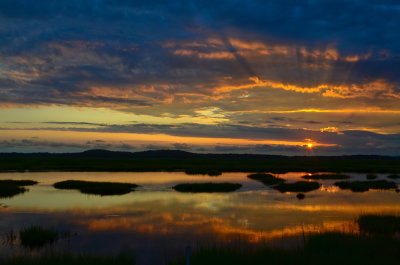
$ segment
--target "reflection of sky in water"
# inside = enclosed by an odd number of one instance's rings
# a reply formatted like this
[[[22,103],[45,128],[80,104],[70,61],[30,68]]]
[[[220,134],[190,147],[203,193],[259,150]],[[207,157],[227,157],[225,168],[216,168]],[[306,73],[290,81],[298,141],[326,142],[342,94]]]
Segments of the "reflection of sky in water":
[[[9,199],[0,199],[0,203],[8,207],[0,209],[0,230],[3,236],[11,227],[15,230],[34,224],[70,231],[72,236],[68,245],[64,240],[54,247],[78,252],[117,253],[124,250],[137,253],[140,264],[163,262],[181,253],[187,244],[194,246],[234,241],[238,239],[245,242],[271,241],[277,242],[286,236],[297,237],[303,233],[333,230],[355,231],[354,220],[362,213],[400,213],[400,195],[392,191],[373,191],[362,193],[355,193],[340,190],[333,186],[334,180],[320,181],[323,185],[319,190],[307,193],[305,200],[298,200],[295,193],[282,194],[246,177],[247,173],[227,173],[217,177],[160,172],[148,173],[72,172],[49,172],[45,173],[0,173],[0,179],[32,179],[40,182],[37,186],[28,187],[30,191]],[[56,190],[51,185],[55,182],[69,179],[128,182],[142,185],[134,192],[120,196],[105,196],[85,195],[73,190]],[[230,193],[196,194],[179,193],[170,189],[174,184],[185,182],[201,182],[203,181],[224,182],[228,181],[242,183],[243,187],[237,192]],[[290,173],[278,175],[291,181],[298,180],[305,173]],[[25,251],[16,246],[12,248],[1,248],[1,255],[15,251]],[[351,174],[352,179],[365,180],[365,174]],[[387,174],[378,174],[381,179]]]

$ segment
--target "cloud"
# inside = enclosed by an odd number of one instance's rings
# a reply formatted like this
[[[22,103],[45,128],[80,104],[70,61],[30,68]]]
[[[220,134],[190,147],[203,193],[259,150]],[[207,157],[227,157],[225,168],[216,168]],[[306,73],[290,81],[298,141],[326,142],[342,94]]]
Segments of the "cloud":
[[[0,3],[0,16],[6,27],[1,27],[0,56],[2,64],[0,68],[0,100],[3,104],[96,106],[140,112],[147,106],[193,103],[203,107],[211,99],[222,99],[218,92],[227,87],[243,90],[257,90],[262,86],[289,90],[295,93],[320,93],[319,97],[354,98],[377,98],[399,100],[399,38],[390,32],[396,32],[400,16],[398,5],[388,2],[364,1],[319,1],[305,2],[281,1],[256,2],[220,1],[187,1],[136,3],[124,1],[56,1],[42,1],[33,3],[25,0],[5,0]],[[224,97],[227,103],[235,99],[231,88]],[[247,83],[249,77],[258,77],[258,84]],[[178,112],[178,108],[170,107],[170,111]],[[233,79],[223,79],[227,75]]]

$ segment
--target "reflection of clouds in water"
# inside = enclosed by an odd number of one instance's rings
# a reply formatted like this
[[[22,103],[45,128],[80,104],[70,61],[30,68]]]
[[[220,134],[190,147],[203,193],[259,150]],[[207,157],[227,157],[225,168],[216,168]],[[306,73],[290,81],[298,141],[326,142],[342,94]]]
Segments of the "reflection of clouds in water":
[[[127,250],[131,253],[139,253],[139,260],[149,256],[153,258],[155,263],[166,258],[148,253],[174,253],[181,252],[187,244],[194,245],[224,244],[238,240],[249,243],[266,242],[276,242],[285,238],[301,238],[302,232],[309,233],[331,231],[356,231],[354,220],[362,213],[400,213],[400,204],[397,193],[376,191],[361,194],[339,190],[329,181],[320,181],[322,188],[307,194],[306,198],[300,201],[295,197],[296,193],[282,194],[248,178],[246,173],[228,173],[211,180],[246,183],[250,189],[242,192],[203,194],[184,194],[173,191],[156,191],[151,188],[168,186],[172,182],[210,180],[210,177],[198,176],[189,176],[181,172],[169,173],[71,173],[62,172],[58,173],[27,173],[7,174],[7,177],[21,179],[21,177],[44,181],[44,185],[33,186],[29,192],[1,202],[11,207],[4,209],[0,208],[0,231],[3,235],[11,227],[17,229],[32,225],[40,225],[44,227],[55,227],[64,231],[70,231],[72,235],[68,249],[79,252],[116,254],[122,250]],[[148,182],[150,188],[127,195],[105,197],[84,195],[77,192],[57,190],[51,187],[51,183],[67,179],[79,179],[79,175],[86,180],[112,180],[136,183],[140,180]],[[280,177],[293,181],[299,180],[305,173],[295,173],[279,174]],[[60,242],[54,248],[63,250],[67,248],[65,242]],[[352,174],[352,179],[365,178],[365,174]],[[10,250],[0,250],[1,255]]]

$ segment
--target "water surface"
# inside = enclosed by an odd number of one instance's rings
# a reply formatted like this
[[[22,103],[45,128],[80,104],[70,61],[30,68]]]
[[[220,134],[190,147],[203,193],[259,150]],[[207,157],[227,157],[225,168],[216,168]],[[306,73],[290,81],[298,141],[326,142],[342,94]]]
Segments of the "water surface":
[[[212,177],[205,175],[187,175],[182,172],[144,172],[27,172],[25,173],[0,173],[0,179],[30,179],[38,181],[38,185],[28,187],[29,191],[8,199],[0,199],[0,231],[3,243],[0,254],[4,256],[20,253],[32,255],[32,251],[26,249],[19,245],[17,239],[12,246],[6,239],[6,235],[33,224],[68,232],[69,236],[59,240],[56,245],[46,247],[40,251],[68,250],[77,253],[93,253],[103,255],[109,255],[124,252],[135,253],[138,264],[162,264],[183,254],[187,244],[194,248],[205,245],[246,243],[253,244],[260,243],[291,247],[302,243],[303,234],[336,230],[352,232],[357,232],[355,221],[360,214],[375,213],[400,214],[400,195],[393,190],[357,193],[341,190],[334,186],[334,180],[319,181],[322,185],[319,190],[308,192],[304,200],[298,200],[295,193],[281,193],[256,181],[247,178],[248,173],[225,173],[217,177]],[[69,179],[134,183],[140,185],[133,193],[117,196],[101,196],[84,194],[74,190],[58,190],[52,187],[53,183]],[[170,188],[176,184],[186,182],[234,182],[243,184],[242,189],[229,193],[179,193]],[[306,172],[274,174],[291,182],[299,180]],[[365,180],[365,174],[349,174],[352,180]],[[386,174],[377,174],[380,179],[386,179]]]

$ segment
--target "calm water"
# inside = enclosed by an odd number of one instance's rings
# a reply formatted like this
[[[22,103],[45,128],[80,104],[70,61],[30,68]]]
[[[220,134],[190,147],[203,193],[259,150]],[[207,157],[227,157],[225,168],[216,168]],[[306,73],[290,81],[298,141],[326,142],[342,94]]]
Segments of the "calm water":
[[[54,228],[61,232],[68,232],[70,236],[62,239],[55,245],[44,248],[39,252],[54,251],[70,251],[78,253],[90,253],[109,255],[125,252],[135,254],[138,264],[162,264],[183,254],[187,244],[194,249],[200,246],[250,243],[272,244],[286,247],[301,244],[304,233],[336,230],[356,232],[357,228],[354,221],[360,214],[377,213],[400,214],[400,194],[393,191],[372,191],[361,193],[340,190],[332,184],[336,181],[318,181],[323,184],[319,190],[306,193],[305,200],[298,200],[295,193],[280,193],[258,182],[247,178],[248,173],[226,173],[217,177],[198,175],[189,175],[179,172],[170,173],[162,172],[133,173],[95,172],[48,172],[28,173],[0,173],[0,179],[28,179],[37,180],[39,185],[28,187],[29,191],[8,199],[0,199],[0,231],[3,244],[0,249],[0,255],[5,256],[18,254],[36,255],[39,251],[31,251],[23,248],[17,242],[13,245],[7,244],[5,238],[12,231],[17,232],[22,228],[32,225]],[[72,190],[58,190],[52,187],[52,183],[69,179],[124,182],[135,183],[141,185],[136,191],[122,196],[104,196],[88,195]],[[176,184],[186,182],[211,182],[234,182],[243,184],[242,189],[232,193],[195,194],[179,193],[170,188]],[[291,181],[299,180],[305,173],[298,172],[276,175]],[[349,174],[353,179],[365,180],[365,174]],[[388,174],[377,174],[381,180]]]

